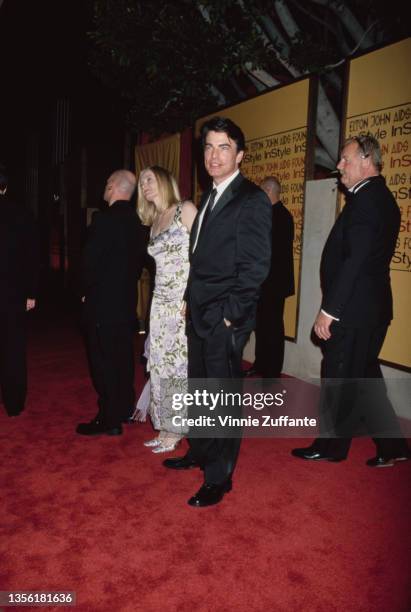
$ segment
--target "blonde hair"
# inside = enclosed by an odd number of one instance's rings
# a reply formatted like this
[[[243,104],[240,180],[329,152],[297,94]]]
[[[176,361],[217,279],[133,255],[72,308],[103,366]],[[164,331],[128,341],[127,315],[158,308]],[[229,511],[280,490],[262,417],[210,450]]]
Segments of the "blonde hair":
[[[144,226],[152,226],[156,213],[156,208],[153,202],[149,202],[144,196],[142,190],[140,180],[144,172],[150,170],[154,175],[157,181],[159,194],[161,202],[160,208],[161,212],[181,201],[179,189],[176,180],[172,174],[166,169],[157,165],[153,165],[142,170],[139,176],[138,185],[138,191],[137,212]]]

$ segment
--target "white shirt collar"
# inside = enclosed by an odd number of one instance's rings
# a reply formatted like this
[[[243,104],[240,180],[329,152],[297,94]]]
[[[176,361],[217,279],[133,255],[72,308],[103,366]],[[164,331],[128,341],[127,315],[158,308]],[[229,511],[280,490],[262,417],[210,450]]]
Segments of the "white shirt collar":
[[[370,178],[366,178],[359,181],[354,185],[350,188],[347,190],[351,193],[355,194],[365,185],[370,181]]]
[[[217,192],[216,199],[217,200],[223,192],[228,186],[238,175],[240,171],[238,168],[233,174],[223,181],[218,185],[217,186],[214,182],[212,187],[216,188]]]

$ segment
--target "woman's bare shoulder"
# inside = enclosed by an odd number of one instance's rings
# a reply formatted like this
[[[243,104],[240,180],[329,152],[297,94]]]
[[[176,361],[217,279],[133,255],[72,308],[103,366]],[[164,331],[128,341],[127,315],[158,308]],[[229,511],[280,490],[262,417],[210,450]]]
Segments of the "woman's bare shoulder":
[[[197,209],[192,201],[187,200],[182,202],[181,213],[181,217],[182,223],[186,226],[188,230],[190,230],[195,217],[197,213]]]

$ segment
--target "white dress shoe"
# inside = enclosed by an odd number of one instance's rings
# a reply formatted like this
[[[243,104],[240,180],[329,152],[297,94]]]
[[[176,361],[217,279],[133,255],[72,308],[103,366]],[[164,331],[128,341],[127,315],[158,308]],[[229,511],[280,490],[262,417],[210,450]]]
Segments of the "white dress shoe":
[[[176,449],[179,444],[180,444],[181,440],[180,439],[168,441],[167,439],[162,441],[159,445],[154,448],[153,448],[152,452],[156,454],[170,452]]]
[[[162,442],[160,438],[158,436],[157,438],[151,439],[143,442],[143,445],[146,447],[156,447],[160,445],[161,445]]]

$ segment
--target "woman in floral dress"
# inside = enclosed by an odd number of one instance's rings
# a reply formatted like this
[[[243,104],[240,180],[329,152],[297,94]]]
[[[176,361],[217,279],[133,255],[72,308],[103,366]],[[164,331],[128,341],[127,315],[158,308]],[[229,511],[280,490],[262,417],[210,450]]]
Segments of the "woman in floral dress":
[[[198,209],[189,201],[181,202],[178,186],[173,176],[164,168],[152,165],[141,172],[138,184],[138,213],[144,225],[151,226],[151,231],[148,251],[156,261],[155,286],[151,305],[148,366],[150,373],[150,403],[149,412],[154,428],[160,432],[157,437],[144,443],[157,454],[174,450],[182,437],[181,430],[172,425],[172,416],[176,413],[172,410],[171,401],[164,397],[164,381],[173,379],[184,384],[187,378],[187,342],[185,332],[185,318],[182,313],[183,297],[187,282],[189,270],[189,234]]]

